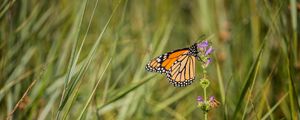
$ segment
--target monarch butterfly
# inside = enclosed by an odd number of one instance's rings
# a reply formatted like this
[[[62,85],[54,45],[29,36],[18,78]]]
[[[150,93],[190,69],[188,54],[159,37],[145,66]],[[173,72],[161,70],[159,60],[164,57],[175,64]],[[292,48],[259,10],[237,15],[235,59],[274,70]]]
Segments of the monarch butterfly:
[[[184,48],[165,53],[165,54],[159,56],[149,61],[149,62],[146,66],[146,70],[152,72],[158,72],[162,74],[165,73],[170,83],[174,85],[176,87],[183,87],[191,84],[195,78],[195,59],[200,60],[200,58],[198,55],[199,52],[197,48],[197,43],[194,44],[188,48]]]

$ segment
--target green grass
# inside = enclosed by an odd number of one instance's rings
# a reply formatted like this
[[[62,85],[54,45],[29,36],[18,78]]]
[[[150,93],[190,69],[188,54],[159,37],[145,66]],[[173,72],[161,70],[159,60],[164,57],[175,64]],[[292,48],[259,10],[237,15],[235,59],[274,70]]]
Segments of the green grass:
[[[11,0],[3,0],[0,5],[0,119],[203,119],[203,112],[197,107],[196,98],[203,93],[202,89],[199,85],[201,70],[200,62],[197,62],[196,81],[190,86],[182,88],[176,88],[169,84],[165,76],[145,71],[145,66],[150,59],[172,50],[189,46],[198,41],[198,37],[205,34],[213,44],[214,49],[213,62],[208,68],[208,79],[212,82],[207,90],[208,96],[213,95],[222,103],[218,108],[211,110],[208,114],[208,119],[223,119],[227,120],[238,119],[268,119],[275,120],[279,119],[296,120],[300,119],[299,92],[300,69],[299,24],[299,3],[295,0],[276,0],[272,1],[264,0],[251,1],[199,0],[190,1],[182,0],[92,0],[74,1],[68,0],[52,1],[25,0],[21,1]]]

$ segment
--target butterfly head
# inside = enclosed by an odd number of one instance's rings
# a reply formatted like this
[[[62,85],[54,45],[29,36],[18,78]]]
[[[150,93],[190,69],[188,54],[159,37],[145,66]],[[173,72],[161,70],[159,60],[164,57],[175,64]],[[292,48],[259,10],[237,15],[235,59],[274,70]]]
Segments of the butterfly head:
[[[196,43],[194,44],[190,47],[189,48],[189,52],[190,50],[189,54],[196,57],[199,61],[200,58],[198,54],[199,52],[197,45],[199,43]]]

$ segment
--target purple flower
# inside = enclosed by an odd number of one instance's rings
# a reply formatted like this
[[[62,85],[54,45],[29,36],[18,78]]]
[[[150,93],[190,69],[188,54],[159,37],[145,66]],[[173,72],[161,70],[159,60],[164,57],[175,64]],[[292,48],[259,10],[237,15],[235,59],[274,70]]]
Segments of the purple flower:
[[[203,67],[207,68],[206,67],[212,62],[212,59],[210,58],[206,58],[208,59],[204,62]]]
[[[216,100],[215,99],[214,95],[213,97],[212,95],[209,99],[209,102]]]
[[[206,49],[205,56],[206,56],[212,53],[214,50],[211,45],[207,50]]]
[[[197,44],[197,48],[201,49],[202,48],[206,48],[209,44],[207,40],[203,41],[202,42]]]
[[[202,96],[198,96],[197,99],[198,103],[198,107],[205,112],[207,112],[213,108],[215,108],[219,106],[220,104],[221,103],[217,101],[214,96],[212,96],[208,99],[210,100],[204,100]]]
[[[197,44],[197,48],[199,49],[201,55],[207,56],[213,52],[213,50],[212,46],[210,46],[208,41],[206,40],[204,41],[203,41]]]
[[[209,40],[205,40],[197,44],[197,47],[199,51],[199,56],[202,61],[202,67],[205,68],[212,62],[212,58],[211,60],[210,55],[214,50],[213,48],[208,41]]]
[[[207,103],[203,98],[202,96],[198,96],[197,98],[198,104],[197,102],[197,106],[204,110],[206,107],[206,106],[210,105],[208,104]]]
[[[203,98],[201,97],[203,96],[198,96],[197,99],[198,102],[204,102]]]
[[[209,99],[209,104],[211,108],[215,108],[219,106],[220,104],[220,102],[216,100],[214,96],[211,96]]]

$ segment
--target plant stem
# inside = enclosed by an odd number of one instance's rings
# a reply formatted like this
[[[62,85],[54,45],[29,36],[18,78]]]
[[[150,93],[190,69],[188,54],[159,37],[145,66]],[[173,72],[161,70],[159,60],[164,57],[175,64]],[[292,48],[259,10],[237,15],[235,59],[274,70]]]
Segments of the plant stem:
[[[203,88],[204,94],[204,98],[205,104],[207,100],[206,95],[206,88]],[[205,120],[207,120],[208,116],[207,118],[207,111],[204,111],[204,114]]]
[[[206,89],[208,86],[204,87],[203,86],[204,98],[205,103],[206,105],[207,101]],[[203,75],[204,75],[203,77],[205,80],[207,75],[205,74],[207,73],[206,69],[203,69]],[[204,112],[204,119],[207,120],[208,118],[207,113],[209,112],[205,111]]]
[[[208,100],[206,98],[206,88],[203,88],[204,92],[204,101]]]

